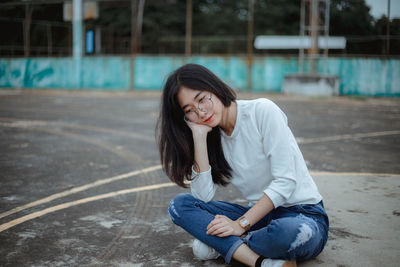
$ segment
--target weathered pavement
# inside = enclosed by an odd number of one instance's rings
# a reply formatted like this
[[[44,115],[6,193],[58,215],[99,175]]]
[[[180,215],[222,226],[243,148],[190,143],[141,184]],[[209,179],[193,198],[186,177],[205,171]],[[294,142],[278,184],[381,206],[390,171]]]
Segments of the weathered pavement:
[[[159,108],[159,93],[127,93],[40,91],[0,91],[0,266],[224,266],[222,259],[203,262],[192,258],[191,237],[172,224],[166,212],[169,201],[178,193],[188,191],[172,185],[159,168],[159,159],[154,139],[154,128]],[[240,94],[239,98],[267,97],[276,102],[288,115],[289,123],[322,194],[331,222],[330,236],[326,249],[316,259],[298,266],[394,266],[400,261],[400,99],[328,98],[310,98],[269,95]],[[246,203],[231,185],[218,190],[217,199],[233,201],[242,204]]]

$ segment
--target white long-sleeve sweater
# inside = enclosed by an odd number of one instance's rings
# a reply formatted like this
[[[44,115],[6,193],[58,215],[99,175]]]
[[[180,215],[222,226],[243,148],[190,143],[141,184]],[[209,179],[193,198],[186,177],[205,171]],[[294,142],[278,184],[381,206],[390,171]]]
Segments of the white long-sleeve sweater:
[[[287,123],[287,117],[276,104],[267,99],[257,99],[255,100],[237,100],[237,115],[235,127],[230,137],[221,130],[221,140],[224,154],[227,161],[233,170],[231,182],[253,206],[265,193],[272,201],[275,208],[281,206],[286,207],[299,204],[315,204],[323,200],[308,170],[296,141]],[[193,196],[207,202],[213,199],[217,186],[212,182],[211,167],[207,172],[197,173],[193,169],[191,188]]]

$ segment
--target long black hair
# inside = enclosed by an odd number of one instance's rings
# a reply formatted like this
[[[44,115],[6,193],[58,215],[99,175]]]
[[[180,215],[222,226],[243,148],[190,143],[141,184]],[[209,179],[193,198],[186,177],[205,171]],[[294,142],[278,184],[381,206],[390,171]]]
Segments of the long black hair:
[[[236,99],[236,93],[227,85],[208,69],[200,65],[194,64],[187,64],[182,66],[170,74],[164,86],[159,117],[156,128],[157,138],[161,162],[163,169],[169,178],[179,186],[186,187],[185,180],[190,180],[192,172],[192,165],[197,165],[194,161],[194,147],[192,133],[183,118],[184,113],[178,101],[177,96],[179,89],[183,86],[195,90],[199,90],[211,92],[218,97],[225,107],[229,107]],[[220,129],[217,125],[208,133],[207,140],[207,146],[209,161],[211,166],[213,183],[227,186],[231,177],[231,169],[224,156],[221,143],[221,136]]]

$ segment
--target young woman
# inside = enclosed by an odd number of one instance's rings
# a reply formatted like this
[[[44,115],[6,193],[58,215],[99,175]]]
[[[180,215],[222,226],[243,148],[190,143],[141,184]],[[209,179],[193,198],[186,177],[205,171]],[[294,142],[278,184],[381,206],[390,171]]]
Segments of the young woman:
[[[170,179],[180,186],[186,187],[185,179],[190,181],[191,194],[180,194],[171,201],[168,211],[173,222],[181,227],[194,237],[193,250],[195,255],[201,259],[214,259],[221,255],[228,264],[234,259],[250,266],[296,266],[296,261],[304,261],[315,257],[324,249],[328,236],[329,222],[318,189],[309,173],[302,155],[292,133],[287,124],[287,118],[277,105],[268,99],[244,100],[236,100],[235,92],[210,71],[201,65],[187,64],[174,71],[168,78],[163,90],[162,103],[158,124],[159,134],[159,148],[163,169]],[[249,202],[249,206],[217,201],[212,201],[217,185],[227,185],[230,181]]]

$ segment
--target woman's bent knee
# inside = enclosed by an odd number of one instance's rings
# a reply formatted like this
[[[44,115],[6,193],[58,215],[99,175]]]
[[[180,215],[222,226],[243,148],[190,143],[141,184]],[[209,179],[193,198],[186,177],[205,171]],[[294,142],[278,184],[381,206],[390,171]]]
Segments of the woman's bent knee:
[[[311,219],[309,220],[299,220],[299,218],[291,217],[274,220],[264,229],[261,229],[255,232],[250,238],[251,246],[253,250],[261,255],[271,258],[282,258],[286,260],[293,260],[297,258],[308,259],[312,257],[318,246],[316,243],[320,242],[319,233],[316,222]]]
[[[190,194],[180,194],[174,198],[170,201],[170,206],[169,204],[168,212],[170,216],[172,221],[175,223],[177,223],[177,221],[181,216],[182,211],[184,210],[184,206],[187,205],[194,200],[194,197]]]

